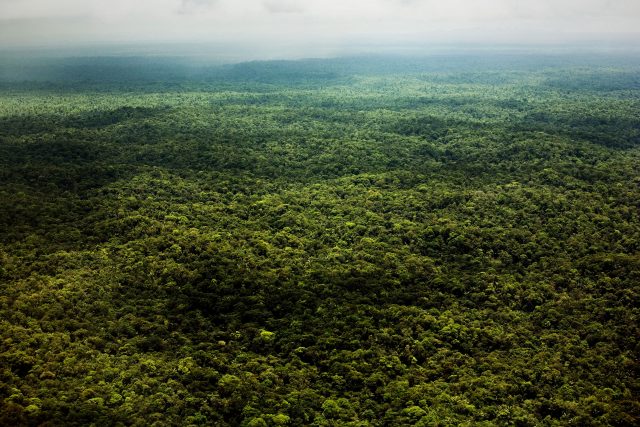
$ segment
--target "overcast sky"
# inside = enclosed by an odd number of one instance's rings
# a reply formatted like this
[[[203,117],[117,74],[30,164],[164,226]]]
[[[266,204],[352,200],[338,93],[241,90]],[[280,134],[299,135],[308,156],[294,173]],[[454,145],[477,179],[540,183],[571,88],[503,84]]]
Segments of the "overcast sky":
[[[363,43],[370,44],[416,43],[429,44],[458,43],[563,43],[621,39],[632,43],[640,41],[640,0],[0,0],[0,47],[134,42],[208,42],[262,46],[297,46],[313,48]]]

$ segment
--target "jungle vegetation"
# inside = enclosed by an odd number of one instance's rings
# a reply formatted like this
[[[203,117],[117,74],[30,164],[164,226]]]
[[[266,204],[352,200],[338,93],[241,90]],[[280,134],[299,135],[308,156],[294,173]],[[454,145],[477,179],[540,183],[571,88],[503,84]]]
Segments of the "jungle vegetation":
[[[629,426],[639,424],[640,250],[640,58],[599,55],[565,56],[476,54],[253,62],[216,67],[175,58],[69,58],[41,60],[5,59],[0,71],[0,425],[112,425],[327,426],[570,425]]]

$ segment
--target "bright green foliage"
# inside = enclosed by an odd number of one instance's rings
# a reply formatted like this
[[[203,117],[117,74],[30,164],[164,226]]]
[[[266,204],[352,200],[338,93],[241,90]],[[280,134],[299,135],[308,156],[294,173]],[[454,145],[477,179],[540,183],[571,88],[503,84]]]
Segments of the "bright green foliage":
[[[105,75],[79,82],[1,84],[0,95],[0,425],[241,425],[245,426],[348,425],[632,425],[639,422],[640,190],[640,68],[636,60],[573,58],[539,67],[547,58],[525,57],[499,60],[432,58],[418,61],[350,60],[252,63],[205,71],[187,80],[149,64],[149,80]]]

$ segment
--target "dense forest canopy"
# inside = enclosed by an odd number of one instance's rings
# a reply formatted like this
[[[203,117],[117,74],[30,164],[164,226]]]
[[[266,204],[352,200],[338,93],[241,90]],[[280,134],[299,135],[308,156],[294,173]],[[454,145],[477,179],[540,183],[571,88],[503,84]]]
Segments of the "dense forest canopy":
[[[132,57],[21,58],[7,54],[0,67],[0,425],[404,425],[633,425],[640,422],[639,384],[640,230],[640,58],[632,56],[495,54],[368,57],[316,60],[253,62],[221,66],[186,58]]]

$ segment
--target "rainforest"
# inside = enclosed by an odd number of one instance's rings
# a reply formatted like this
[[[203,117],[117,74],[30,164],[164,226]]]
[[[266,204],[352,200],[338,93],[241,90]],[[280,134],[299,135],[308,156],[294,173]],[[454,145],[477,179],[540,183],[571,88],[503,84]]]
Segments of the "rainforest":
[[[207,425],[226,426],[588,426],[633,426],[640,422],[640,55],[501,53],[487,51],[466,54],[382,55],[217,64],[175,56],[123,56],[24,58],[5,54],[0,65],[0,426],[106,425],[123,426]]]

